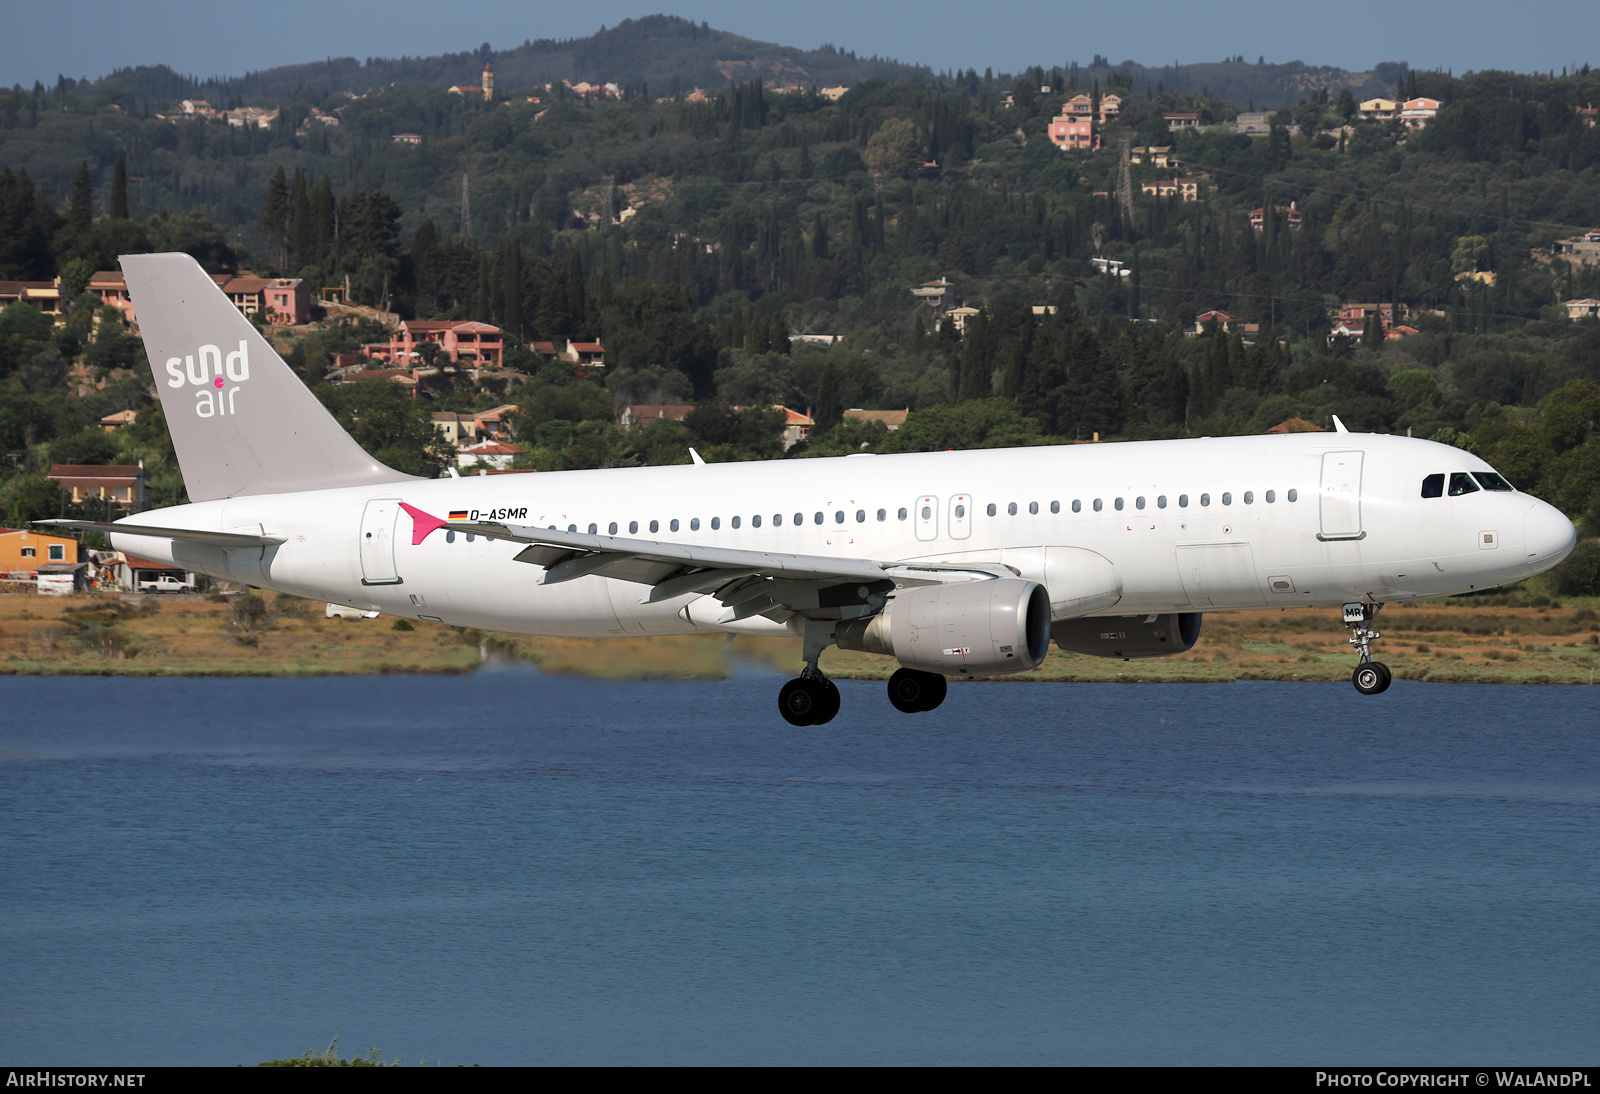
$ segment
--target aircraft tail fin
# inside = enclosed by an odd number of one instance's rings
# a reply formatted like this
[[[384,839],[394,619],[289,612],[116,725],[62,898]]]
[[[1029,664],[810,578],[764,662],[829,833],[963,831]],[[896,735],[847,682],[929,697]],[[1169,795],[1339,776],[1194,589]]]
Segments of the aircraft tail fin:
[[[367,454],[345,431],[199,264],[185,253],[126,255],[120,259],[190,499],[200,501],[246,495],[414,481],[414,477],[391,469]]]

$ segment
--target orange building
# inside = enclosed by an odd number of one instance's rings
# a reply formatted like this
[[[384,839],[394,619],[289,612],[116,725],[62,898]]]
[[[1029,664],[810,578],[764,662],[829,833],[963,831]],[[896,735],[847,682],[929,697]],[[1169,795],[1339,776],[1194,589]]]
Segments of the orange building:
[[[74,538],[40,533],[32,530],[2,530],[0,534],[0,573],[34,573],[42,565],[53,563],[76,563],[83,560],[81,544]]]

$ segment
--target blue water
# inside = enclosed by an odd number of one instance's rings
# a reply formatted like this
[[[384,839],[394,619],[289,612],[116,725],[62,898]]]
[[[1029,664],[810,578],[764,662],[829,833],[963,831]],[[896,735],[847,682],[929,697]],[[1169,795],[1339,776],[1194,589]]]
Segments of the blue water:
[[[248,1063],[324,1045],[453,1063],[1591,1063],[1600,1049],[1600,825],[1599,690],[1408,684],[1366,699],[1345,684],[1119,685],[957,684],[935,714],[898,715],[877,684],[841,683],[845,712],[830,726],[797,731],[776,717],[774,676],[741,676],[722,683],[608,683],[489,671],[472,677],[287,680],[1,679],[0,692],[0,1064]]]

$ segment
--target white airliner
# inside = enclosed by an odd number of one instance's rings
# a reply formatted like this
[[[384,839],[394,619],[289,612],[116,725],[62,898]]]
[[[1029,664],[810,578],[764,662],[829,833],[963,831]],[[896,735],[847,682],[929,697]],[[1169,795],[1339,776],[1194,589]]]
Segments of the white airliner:
[[[903,712],[930,711],[944,699],[946,677],[995,675],[1036,669],[1053,639],[1062,649],[1122,659],[1188,651],[1208,610],[1341,607],[1358,655],[1353,684],[1365,694],[1385,690],[1391,673],[1369,656],[1375,615],[1384,603],[1488,589],[1553,567],[1575,546],[1575,528],[1556,508],[1514,489],[1481,459],[1453,447],[1409,438],[1342,432],[682,466],[423,480],[394,471],[364,453],[191,257],[181,254],[125,256],[122,262],[191,502],[110,522],[40,522],[108,531],[116,548],[223,579],[414,619],[525,634],[604,637],[715,632],[802,637],[805,672],[781,688],[779,711],[793,725],[824,724],[838,712],[839,693],[817,664],[828,645],[891,655],[902,666],[889,681],[890,701]]]

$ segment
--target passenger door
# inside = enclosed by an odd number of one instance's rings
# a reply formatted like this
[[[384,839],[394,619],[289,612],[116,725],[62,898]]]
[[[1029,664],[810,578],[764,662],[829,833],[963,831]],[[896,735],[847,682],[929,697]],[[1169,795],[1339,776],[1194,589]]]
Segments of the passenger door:
[[[397,521],[401,512],[398,499],[382,499],[366,502],[361,527],[360,553],[364,585],[389,585],[403,583],[397,571],[394,540]]]
[[[939,518],[939,503],[936,496],[928,495],[918,498],[915,504],[914,513],[916,538],[920,541],[932,541],[938,538]]]
[[[1364,453],[1360,451],[1326,452],[1323,457],[1320,498],[1320,540],[1363,539],[1361,506],[1360,502],[1363,458]]]

